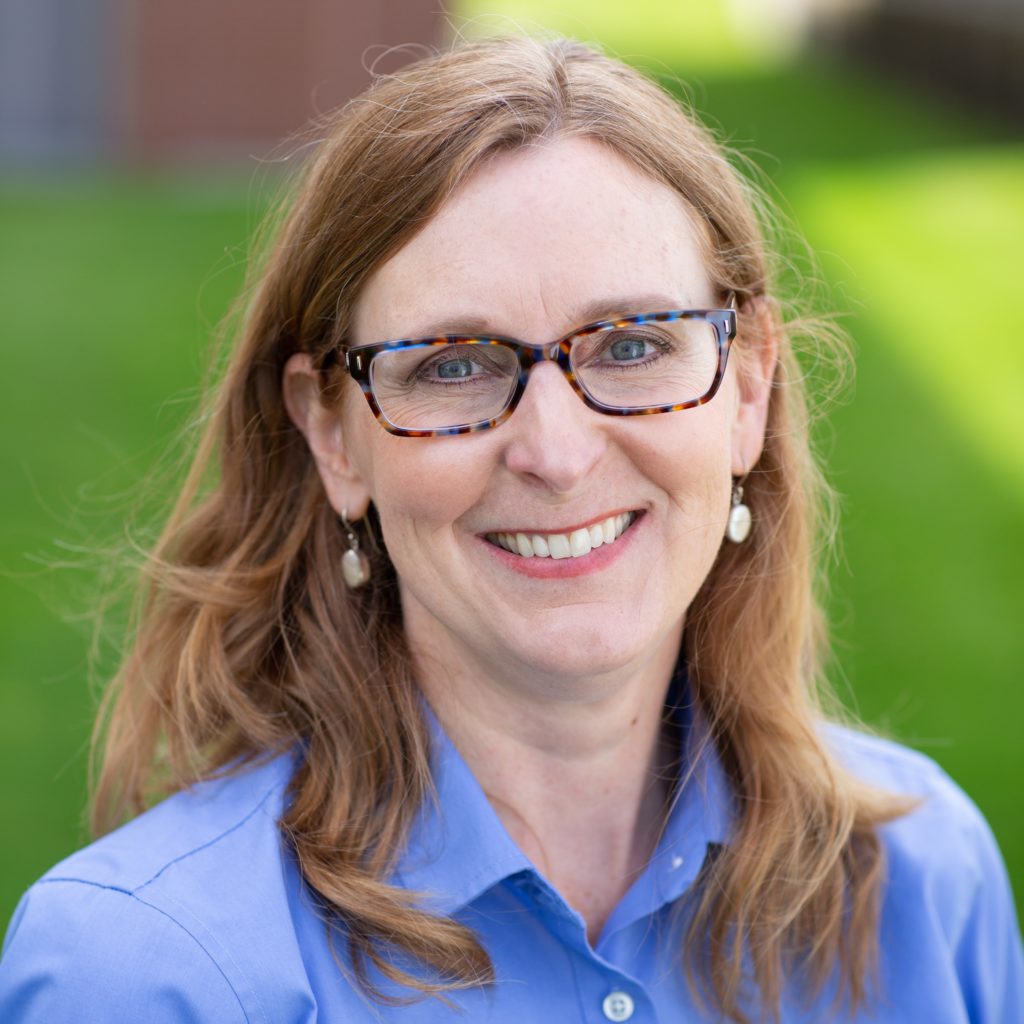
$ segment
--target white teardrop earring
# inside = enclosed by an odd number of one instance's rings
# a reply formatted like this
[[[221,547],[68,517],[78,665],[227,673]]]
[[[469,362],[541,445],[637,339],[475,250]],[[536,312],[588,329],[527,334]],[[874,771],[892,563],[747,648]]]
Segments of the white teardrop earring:
[[[738,544],[742,543],[748,538],[752,524],[752,517],[750,508],[742,502],[743,494],[743,486],[738,480],[733,482],[731,504],[726,531],[726,535],[731,542]]]
[[[347,509],[342,509],[341,520],[347,535],[348,547],[341,558],[341,565],[344,582],[349,589],[356,589],[367,583],[370,578],[370,569],[368,557],[359,547],[359,538],[346,516]]]

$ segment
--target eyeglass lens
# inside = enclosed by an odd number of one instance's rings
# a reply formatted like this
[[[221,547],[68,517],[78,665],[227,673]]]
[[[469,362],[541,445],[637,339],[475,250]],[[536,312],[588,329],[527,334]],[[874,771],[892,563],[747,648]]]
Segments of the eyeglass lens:
[[[371,385],[382,414],[396,427],[433,430],[482,422],[500,416],[513,395],[521,368],[515,348],[490,338],[439,345],[424,344],[379,352],[371,365]],[[579,386],[595,401],[614,408],[630,409],[677,404],[704,396],[713,385],[719,359],[717,335],[713,324],[700,319],[683,319],[668,323],[652,323],[603,328],[574,337],[569,362]]]

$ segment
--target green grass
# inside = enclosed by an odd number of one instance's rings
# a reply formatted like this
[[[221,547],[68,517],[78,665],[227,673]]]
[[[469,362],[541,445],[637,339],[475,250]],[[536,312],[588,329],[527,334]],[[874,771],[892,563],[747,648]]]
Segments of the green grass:
[[[6,919],[21,888],[84,838],[85,753],[94,708],[88,688],[89,616],[97,601],[97,582],[126,516],[140,503],[160,504],[160,496],[137,492],[139,482],[191,413],[208,336],[241,283],[242,254],[252,223],[244,186],[234,182],[232,188],[105,182],[40,185],[7,183],[0,191],[0,275],[5,291],[0,473],[5,481],[5,528],[0,539],[0,609],[5,627],[0,656],[0,770],[4,776],[3,804],[8,840],[0,845],[0,918]],[[108,670],[114,663],[108,651],[102,662]]]
[[[844,662],[866,717],[936,757],[972,795],[993,822],[1019,890],[1024,878],[1024,832],[1020,825],[1019,779],[1024,778],[1024,749],[1019,740],[1023,703],[1019,690],[1024,649],[1020,628],[1024,571],[1024,391],[1024,313],[1014,301],[1018,240],[1024,236],[1024,147],[1001,151],[947,152],[809,173],[790,189],[813,241],[839,255],[828,260],[829,270],[861,304],[855,323],[859,367],[855,403],[835,417],[840,486],[848,493],[845,531],[850,572],[836,577],[855,614],[841,633],[849,645]]]
[[[886,350],[928,395],[938,414],[997,478],[1024,500],[1024,347],[1020,342],[1024,328],[1019,303],[1010,299],[1020,291],[1020,240],[1024,235],[1024,152],[1024,147],[933,153],[872,161],[868,166],[816,169],[793,177],[789,188],[815,241],[835,252],[848,267],[851,294],[862,302],[868,324],[876,323]],[[918,458],[942,457],[934,444],[922,450]],[[842,265],[833,258],[832,276],[843,274]]]
[[[857,347],[857,383],[850,400],[830,417],[830,466],[844,498],[844,558],[833,573],[839,688],[868,721],[936,756],[979,803],[995,828],[1019,893],[1024,882],[1024,837],[1016,788],[1024,765],[1019,733],[1024,510],[1022,314],[1015,303],[1016,240],[1024,236],[1024,155],[991,125],[829,68],[770,67],[737,60],[693,78],[697,60],[684,54],[674,69],[689,82],[692,100],[761,166],[794,218],[823,256],[822,267]],[[0,277],[6,290],[0,467],[5,483],[6,528],[0,540],[0,609],[6,628],[0,655],[0,770],[6,780],[2,808],[13,840],[0,845],[0,919],[30,881],[83,839],[84,752],[93,708],[87,684],[88,621],[66,622],[94,606],[97,574],[150,465],[190,418],[208,337],[241,283],[245,244],[262,206],[247,188],[100,179],[71,186],[42,183],[0,186]],[[140,496],[150,507],[162,503],[160,491]]]
[[[681,0],[636,0],[629,4],[598,4],[574,0],[462,0],[450,22],[459,34],[466,37],[520,33],[545,36],[557,33],[588,41],[613,41],[616,55],[654,65],[677,66],[682,59],[690,67],[701,70],[742,69],[770,62],[785,46],[785,40],[768,32],[743,35],[734,31],[738,20],[730,16],[727,4],[706,0],[696,3]],[[658,33],[652,33],[651,25],[658,25]]]

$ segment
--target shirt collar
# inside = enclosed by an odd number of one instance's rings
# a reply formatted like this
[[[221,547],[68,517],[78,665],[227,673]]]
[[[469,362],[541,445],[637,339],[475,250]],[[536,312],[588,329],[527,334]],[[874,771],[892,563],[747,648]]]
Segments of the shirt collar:
[[[452,914],[510,875],[533,868],[532,864],[510,837],[468,766],[425,701],[422,706],[431,736],[431,770],[436,796],[428,795],[412,825],[406,850],[399,861],[394,881],[409,890],[424,894],[424,908],[445,915]]]
[[[709,848],[727,843],[735,811],[733,791],[720,760],[705,718],[689,700],[689,690],[684,678],[670,695],[670,713],[679,727],[683,752],[668,821],[645,875],[652,888],[652,903],[670,901],[679,897],[689,888],[703,864]],[[673,694],[680,695],[673,702]]]
[[[431,769],[437,799],[428,796],[411,826],[409,841],[394,873],[393,883],[424,895],[424,908],[443,915],[453,914],[511,875],[537,870],[509,835],[471,771],[424,700],[424,712],[431,735]],[[677,790],[663,835],[647,869],[634,888],[644,891],[641,901],[650,913],[657,904],[675,899],[689,887],[700,868],[709,846],[726,842],[732,817],[734,798],[702,717],[688,702],[685,674],[680,672],[669,696],[668,710],[679,725],[684,754]]]

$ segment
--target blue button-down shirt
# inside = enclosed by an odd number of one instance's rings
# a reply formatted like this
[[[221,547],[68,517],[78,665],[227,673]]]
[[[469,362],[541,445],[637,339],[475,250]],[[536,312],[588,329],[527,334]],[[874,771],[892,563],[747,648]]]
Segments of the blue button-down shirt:
[[[435,723],[434,773],[439,799],[422,807],[392,882],[426,894],[429,906],[474,928],[492,959],[497,979],[493,986],[450,994],[451,1007],[432,999],[397,1007],[372,1003],[338,967],[325,936],[325,928],[277,825],[294,762],[290,756],[178,795],[56,866],[24,896],[10,925],[0,966],[0,1021],[92,1024],[100,1022],[312,1024],[479,1022],[674,1024],[705,1019],[693,1002],[681,970],[679,898],[690,888],[712,845],[727,842],[731,807],[730,789],[713,755],[701,758],[678,800],[654,857],[613,911],[595,945],[588,943],[584,922],[514,844],[458,752]],[[1022,948],[1006,873],[989,829],[974,806],[932,761],[894,744],[831,728],[828,739],[851,770],[867,781],[924,799],[913,813],[883,828],[889,866],[881,923],[881,984],[874,1011],[843,1020],[897,1022],[1019,1024],[1024,1020]],[[783,1021],[827,1021],[831,992],[807,1008],[794,990],[784,998]],[[409,995],[370,972],[385,993]]]

